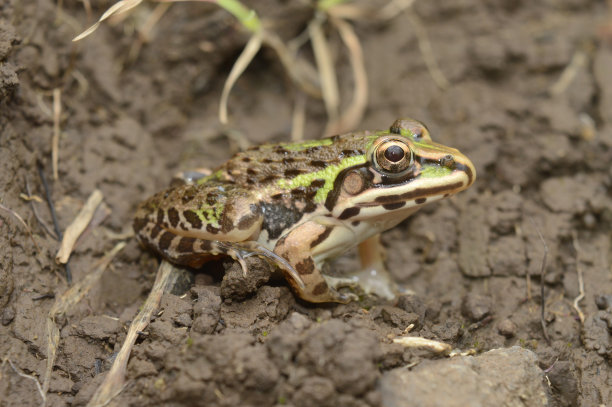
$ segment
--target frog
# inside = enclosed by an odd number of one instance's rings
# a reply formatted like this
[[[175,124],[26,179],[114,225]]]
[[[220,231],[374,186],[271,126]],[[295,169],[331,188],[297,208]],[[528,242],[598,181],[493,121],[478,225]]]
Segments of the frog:
[[[425,205],[451,196],[471,186],[477,176],[472,161],[457,149],[434,142],[427,127],[416,119],[405,118],[397,120],[386,130],[352,132],[308,141],[261,144],[238,153],[205,176],[193,176],[184,182],[157,193],[138,206],[132,226],[140,243],[172,263],[198,269],[212,259],[228,256],[239,262],[244,273],[248,273],[247,258],[258,256],[280,271],[298,297],[312,303],[347,303],[358,298],[353,289],[348,292],[343,287],[362,288],[368,294],[391,300],[401,290],[385,268],[380,233],[394,227]],[[348,277],[337,277],[325,272],[327,262],[357,246],[362,268]]]

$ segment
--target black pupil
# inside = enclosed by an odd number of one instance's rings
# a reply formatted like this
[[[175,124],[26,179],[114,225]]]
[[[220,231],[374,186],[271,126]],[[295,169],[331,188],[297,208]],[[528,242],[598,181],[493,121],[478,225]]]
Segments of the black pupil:
[[[392,145],[386,149],[384,154],[385,158],[394,163],[398,162],[404,158],[404,151],[400,146],[396,145]]]

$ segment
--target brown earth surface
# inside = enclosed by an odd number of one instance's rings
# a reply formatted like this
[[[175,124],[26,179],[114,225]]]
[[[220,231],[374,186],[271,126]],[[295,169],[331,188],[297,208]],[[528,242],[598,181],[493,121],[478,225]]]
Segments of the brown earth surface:
[[[522,388],[514,388],[500,405],[612,406],[612,14],[608,3],[594,0],[518,1],[422,1],[414,3],[416,21],[405,12],[386,20],[370,17],[351,22],[363,47],[370,94],[360,129],[386,129],[395,118],[409,116],[427,122],[434,140],[458,148],[474,161],[479,177],[470,190],[426,208],[383,235],[389,266],[396,281],[415,292],[388,304],[372,299],[346,305],[313,305],[297,300],[283,280],[241,282],[236,268],[224,273],[198,272],[184,295],[165,294],[152,323],[139,337],[129,362],[126,386],[113,401],[114,405],[299,406],[454,405],[452,392],[463,393],[462,405],[478,405],[485,382],[450,382],[450,362],[486,373],[495,365],[507,376],[535,367],[528,380],[542,386],[544,399],[520,399]],[[47,316],[56,299],[68,289],[63,268],[54,261],[59,244],[41,225],[53,225],[37,167],[39,161],[50,185],[61,231],[71,223],[93,189],[100,189],[112,214],[81,238],[69,262],[74,281],[81,281],[129,228],[137,203],[166,186],[178,170],[219,165],[236,150],[240,140],[254,143],[288,140],[297,90],[273,51],[264,47],[237,83],[229,99],[232,132],[220,125],[216,115],[224,80],[249,37],[232,16],[212,3],[174,3],[153,27],[144,43],[138,33],[159,3],[144,2],[122,21],[104,25],[78,44],[70,41],[113,3],[108,1],[75,2],[4,0],[0,6],[0,406],[33,406],[42,404],[36,381],[43,382],[47,357]],[[153,286],[158,260],[130,239],[90,292],[56,320],[61,334],[46,400],[49,406],[85,405],[104,378],[135,315]],[[249,2],[285,41],[299,35],[314,17],[313,7],[306,2]],[[479,356],[454,359],[393,343],[393,338],[407,335],[439,340]],[[324,31],[335,55],[342,98],[350,101],[353,85],[348,55],[333,27]],[[308,98],[306,104],[306,138],[320,138],[327,121],[322,101]],[[415,384],[455,383],[415,401],[401,391],[403,373],[422,374]],[[53,90],[60,89],[59,178],[52,180]],[[441,91],[425,61],[430,53],[451,85]],[[506,368],[498,353],[485,352],[500,347],[523,360]],[[544,325],[551,341],[544,338],[541,316],[541,284],[545,295]],[[540,273],[545,251],[538,230],[548,246],[543,282]],[[352,252],[338,263],[349,268],[356,256]],[[26,184],[43,201],[28,201]],[[21,216],[33,231],[31,235],[8,209]],[[300,56],[313,62],[312,50],[305,45]],[[420,48],[424,32],[429,40],[430,50]],[[491,362],[472,368],[484,355]],[[235,267],[229,260],[216,266]]]

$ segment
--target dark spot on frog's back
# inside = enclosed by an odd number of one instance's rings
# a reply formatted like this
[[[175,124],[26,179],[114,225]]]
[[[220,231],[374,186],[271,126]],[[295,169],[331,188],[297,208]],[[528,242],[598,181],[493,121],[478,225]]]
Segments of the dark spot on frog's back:
[[[191,225],[194,229],[201,229],[203,225],[202,221],[200,218],[194,211],[190,210],[187,210],[182,213],[185,218]]]
[[[136,234],[140,234],[138,233],[148,224],[148,220],[145,218],[135,218],[133,222],[133,228]]]
[[[192,237],[181,237],[177,246],[177,251],[180,253],[189,253],[193,252],[194,243],[196,239]]]
[[[158,246],[160,250],[164,251],[168,249],[170,246],[175,236],[175,235],[170,232],[164,232],[160,237]]]
[[[287,169],[286,171],[285,169],[284,176],[287,178],[291,178],[299,175],[302,174],[302,170],[298,169]]]
[[[271,183],[277,180],[280,177],[277,175],[269,175],[267,176],[261,180],[261,183]]]
[[[320,160],[313,160],[309,162],[310,166],[320,168],[325,168],[327,165],[324,161]]]
[[[158,225],[154,225],[152,229],[151,228],[150,237],[153,239],[155,239],[163,229]]]
[[[177,210],[174,208],[168,208],[167,213],[169,221],[173,228],[176,228],[180,220],[179,214]]]
[[[349,149],[344,149],[346,150],[342,150],[342,155],[346,157],[350,157],[364,154],[364,151],[356,149],[351,150]]]
[[[182,203],[185,204],[189,203],[190,201],[194,199],[197,194],[197,190],[194,186],[190,186],[184,190],[181,196]]]
[[[300,220],[303,216],[301,212],[294,207],[288,207],[280,203],[261,203],[261,210],[264,216],[264,220],[262,228],[268,232],[269,239],[275,239],[280,237],[281,233]]]
[[[427,200],[427,198],[423,197],[421,198],[414,199],[416,200],[414,201],[418,204],[422,204],[426,202]],[[447,195],[449,194],[444,194]]]
[[[316,179],[311,182],[310,186],[314,188],[320,188],[324,186],[325,184],[325,180],[323,179]]]

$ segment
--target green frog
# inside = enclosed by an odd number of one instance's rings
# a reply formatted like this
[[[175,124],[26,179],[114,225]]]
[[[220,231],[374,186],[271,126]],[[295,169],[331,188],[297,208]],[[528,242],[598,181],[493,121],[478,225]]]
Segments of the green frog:
[[[338,287],[357,283],[365,292],[391,299],[398,291],[384,267],[379,238],[381,232],[393,227],[426,204],[448,197],[469,187],[475,181],[476,173],[472,162],[456,149],[433,142],[427,128],[420,122],[410,119],[398,119],[387,130],[354,132],[322,139],[295,143],[264,144],[238,153],[210,174],[158,193],[139,205],[133,226],[140,242],[173,263],[198,268],[208,261],[219,256],[230,256],[239,262],[247,273],[246,257],[257,255],[280,269],[296,294],[308,302],[349,302],[357,297],[352,293],[341,292]],[[323,274],[322,268],[326,261],[344,253],[357,245],[363,270],[349,277],[338,278]]]

